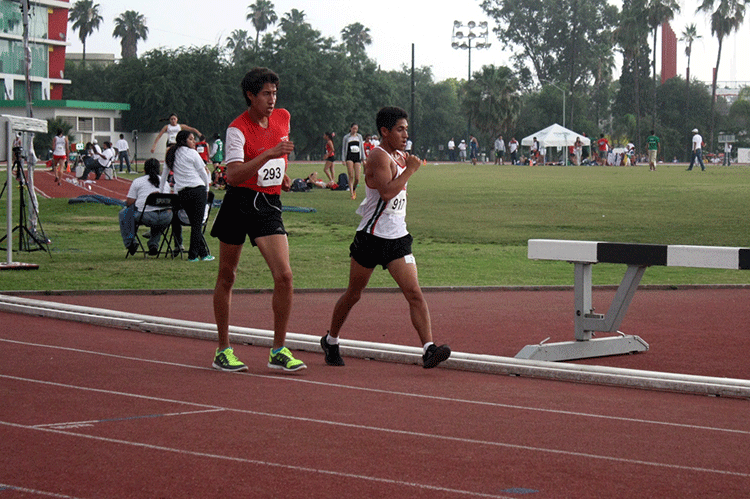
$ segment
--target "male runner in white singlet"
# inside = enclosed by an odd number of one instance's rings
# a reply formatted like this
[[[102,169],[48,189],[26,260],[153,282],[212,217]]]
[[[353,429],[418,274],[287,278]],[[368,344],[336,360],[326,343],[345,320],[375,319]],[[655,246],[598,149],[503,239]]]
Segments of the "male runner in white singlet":
[[[376,266],[381,265],[388,270],[402,291],[409,304],[411,319],[423,346],[423,366],[429,369],[450,357],[450,348],[446,345],[437,346],[433,343],[429,310],[418,281],[416,263],[411,250],[412,237],[406,229],[405,216],[407,200],[406,191],[408,179],[420,168],[421,160],[417,157],[403,152],[408,138],[408,115],[403,109],[395,107],[384,107],[378,113],[376,119],[377,129],[382,138],[380,145],[374,148],[368,157],[365,174],[366,197],[357,210],[362,219],[350,249],[351,262],[348,288],[336,303],[333,313],[329,332],[320,340],[327,365],[343,366],[344,362],[340,355],[338,341],[340,330],[353,306],[358,302]]]

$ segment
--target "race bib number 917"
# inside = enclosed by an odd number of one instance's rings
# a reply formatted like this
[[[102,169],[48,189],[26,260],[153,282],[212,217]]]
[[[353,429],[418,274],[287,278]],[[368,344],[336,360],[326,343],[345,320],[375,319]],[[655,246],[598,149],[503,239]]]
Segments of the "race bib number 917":
[[[407,202],[407,196],[405,188],[396,196],[389,201],[387,206],[384,212],[396,215],[405,215],[406,208]]]
[[[283,158],[278,158],[267,161],[258,172],[258,185],[262,187],[268,187],[281,185],[285,174],[285,162]]]

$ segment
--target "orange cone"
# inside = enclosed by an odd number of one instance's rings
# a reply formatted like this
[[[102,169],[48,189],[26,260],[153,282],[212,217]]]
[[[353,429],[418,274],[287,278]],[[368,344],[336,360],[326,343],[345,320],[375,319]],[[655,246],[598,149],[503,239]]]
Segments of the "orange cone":
[[[71,171],[69,162],[66,162],[66,167],[67,165],[66,171],[67,173],[71,173]]]

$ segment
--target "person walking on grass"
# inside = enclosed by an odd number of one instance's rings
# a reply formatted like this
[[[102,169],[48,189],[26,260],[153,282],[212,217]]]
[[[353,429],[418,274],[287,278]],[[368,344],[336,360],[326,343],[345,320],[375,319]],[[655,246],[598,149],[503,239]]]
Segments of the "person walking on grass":
[[[656,165],[659,149],[660,151],[660,140],[651,129],[650,134],[647,138],[648,158],[650,171],[656,171]]]
[[[350,132],[343,137],[342,142],[342,160],[347,168],[351,197],[352,201],[356,199],[356,189],[359,183],[361,166],[364,160],[364,144],[362,135],[358,133],[358,124],[352,123],[350,127]]]
[[[699,133],[699,130],[696,128],[692,130],[693,135],[692,142],[692,149],[691,160],[687,171],[691,171],[696,159],[697,159],[702,171],[705,171],[705,168],[702,157],[702,151],[703,141],[702,137]]]
[[[350,270],[348,287],[334,307],[329,331],[320,341],[327,365],[341,366],[345,364],[340,355],[338,342],[341,329],[350,311],[359,300],[376,266],[381,265],[391,274],[408,302],[412,323],[416,330],[423,348],[423,368],[432,368],[450,357],[451,349],[446,345],[437,346],[433,342],[429,310],[418,281],[416,262],[412,252],[412,237],[406,229],[405,217],[407,200],[406,190],[408,180],[419,168],[422,162],[418,157],[403,152],[408,138],[408,114],[403,109],[395,107],[384,107],[377,113],[376,126],[382,138],[381,144],[373,149],[369,157],[365,171],[366,198],[356,211],[362,218],[350,249]]]
[[[247,236],[253,246],[257,246],[269,267],[274,281],[272,304],[274,323],[274,337],[267,367],[290,373],[307,367],[303,362],[294,358],[289,349],[284,346],[286,331],[291,311],[293,292],[293,280],[287,235],[282,219],[281,190],[290,191],[291,179],[286,175],[287,157],[295,148],[290,139],[290,115],[287,110],[275,108],[280,77],[268,68],[253,68],[242,80],[241,87],[248,108],[228,126],[226,137],[226,162],[227,192],[210,234],[220,240],[219,269],[213,299],[214,311],[218,332],[218,347],[214,355],[213,368],[226,371],[248,371],[247,366],[237,359],[229,343],[228,331],[232,292],[243,246]]]

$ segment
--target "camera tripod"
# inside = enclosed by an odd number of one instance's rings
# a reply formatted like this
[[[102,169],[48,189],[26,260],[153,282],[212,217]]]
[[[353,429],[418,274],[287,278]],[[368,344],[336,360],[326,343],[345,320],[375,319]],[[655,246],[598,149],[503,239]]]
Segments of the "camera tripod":
[[[30,196],[34,217],[39,227],[39,231],[32,232],[28,226],[26,197],[29,186],[27,182],[26,175],[23,169],[21,150],[14,150],[14,157],[13,170],[15,170],[15,176],[19,186],[19,223],[12,229],[11,233],[0,238],[0,244],[7,239],[9,244],[12,244],[12,232],[18,231],[19,235],[18,244],[18,250],[29,252],[42,250],[49,253],[49,240],[44,234],[41,224],[37,207],[32,195]],[[0,191],[0,199],[8,187],[7,179]],[[8,189],[8,196],[13,195]],[[0,247],[0,249],[7,249],[7,247]]]

